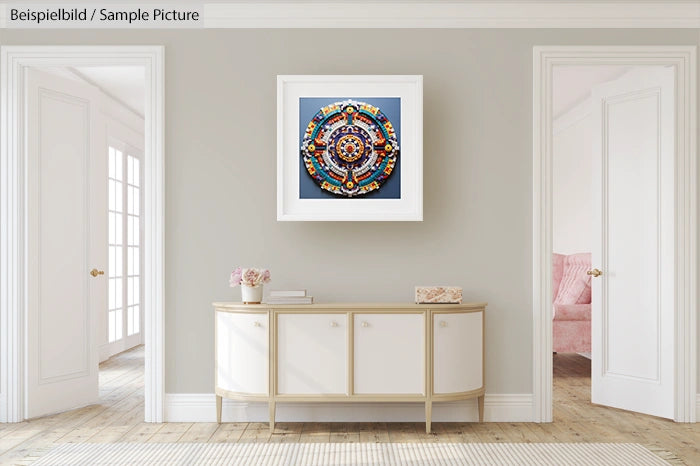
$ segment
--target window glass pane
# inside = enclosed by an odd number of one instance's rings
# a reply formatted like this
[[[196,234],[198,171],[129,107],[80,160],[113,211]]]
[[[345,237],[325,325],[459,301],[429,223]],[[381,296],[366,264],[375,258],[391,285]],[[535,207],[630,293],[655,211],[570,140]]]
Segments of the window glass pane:
[[[134,188],[132,186],[128,186],[127,189],[127,211],[129,214],[133,214],[133,192]]]
[[[108,256],[108,277],[114,277],[115,275],[116,268],[115,259],[115,247],[113,246],[109,246],[108,251],[109,249]]]
[[[119,308],[116,312],[116,324],[115,339],[118,340],[122,338],[123,334],[123,310]]]
[[[133,188],[134,204],[133,209],[133,213],[136,215],[140,215],[140,192],[139,188]]]
[[[116,159],[115,176],[114,178],[120,181],[123,181],[123,156],[121,151],[117,150],[116,151]]]
[[[123,277],[123,246],[115,246],[115,277]]]
[[[115,244],[116,239],[115,232],[116,232],[115,215],[114,213],[110,212],[108,215],[108,240],[109,244]]]
[[[129,277],[128,280],[128,300],[127,305],[131,305],[138,304],[139,299],[139,284],[138,277]]]
[[[129,306],[127,314],[127,335],[132,335],[133,333],[133,308]]]
[[[133,247],[128,247],[127,252],[127,275],[134,275],[133,270]]]
[[[123,296],[122,283],[123,279],[119,278],[113,280],[115,280],[115,303],[114,308],[118,309],[122,307]]]
[[[134,333],[139,333],[140,331],[140,311],[139,306],[134,306]]]
[[[115,182],[115,205],[114,210],[118,212],[123,212],[123,193],[122,188],[123,190],[123,183],[119,182]]]
[[[136,186],[140,186],[140,161],[138,158],[134,158],[133,165],[134,163],[133,173],[134,179],[132,183]]]
[[[133,179],[134,179],[133,174],[133,157],[131,156],[127,156],[127,182],[131,184],[134,184]]]
[[[134,275],[139,275],[140,273],[140,253],[138,245],[137,247],[132,247],[132,265],[131,270],[132,270],[131,274]]]
[[[115,280],[113,279],[109,279],[109,284],[108,289],[109,287],[108,296],[108,308],[110,309],[114,309],[116,301],[116,295]]]
[[[114,240],[115,244],[121,244],[123,241],[123,233],[122,214],[118,213],[115,214],[115,233]]]
[[[115,177],[115,152],[114,148],[110,146],[108,149],[108,175],[111,179]]]
[[[128,216],[127,222],[128,242],[129,245],[133,245],[135,244],[134,225],[135,224],[133,216]]]
[[[115,193],[114,180],[109,179],[111,180],[108,180],[108,209],[110,210],[114,210],[115,208]]]
[[[111,342],[115,341],[115,317],[116,311],[111,311],[113,312],[109,312],[108,336],[109,342]]]
[[[140,225],[139,218],[134,216],[133,221],[133,228],[134,230],[133,234],[133,238],[134,240],[133,245],[137,246],[139,245],[140,237]]]

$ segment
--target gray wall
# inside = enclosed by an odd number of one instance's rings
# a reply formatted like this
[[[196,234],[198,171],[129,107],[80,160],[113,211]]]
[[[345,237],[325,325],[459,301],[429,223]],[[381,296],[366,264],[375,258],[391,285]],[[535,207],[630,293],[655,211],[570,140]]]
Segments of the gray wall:
[[[318,301],[411,301],[414,284],[456,284],[464,287],[466,300],[487,300],[487,390],[492,393],[531,393],[532,341],[531,290],[532,47],[536,45],[699,44],[698,30],[195,30],[161,31],[40,31],[0,30],[0,44],[163,44],[166,51],[166,392],[213,392],[213,319],[211,301],[240,299],[239,290],[228,288],[227,276],[235,265],[259,265],[271,268],[274,288],[307,287]],[[277,223],[275,219],[276,74],[424,74],[424,223]],[[329,37],[352,37],[351,45],[335,49]],[[343,261],[335,251],[344,249]]]

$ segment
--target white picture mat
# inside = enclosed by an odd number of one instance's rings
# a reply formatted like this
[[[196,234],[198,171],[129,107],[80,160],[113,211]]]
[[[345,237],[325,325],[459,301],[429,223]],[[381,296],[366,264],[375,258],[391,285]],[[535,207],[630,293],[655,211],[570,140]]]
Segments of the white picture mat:
[[[278,76],[278,207],[277,220],[284,221],[318,220],[335,221],[389,221],[422,221],[422,76]],[[299,146],[299,99],[303,97],[397,97],[401,99],[400,161],[401,165],[401,199],[365,199],[360,197],[349,199],[299,199]]]

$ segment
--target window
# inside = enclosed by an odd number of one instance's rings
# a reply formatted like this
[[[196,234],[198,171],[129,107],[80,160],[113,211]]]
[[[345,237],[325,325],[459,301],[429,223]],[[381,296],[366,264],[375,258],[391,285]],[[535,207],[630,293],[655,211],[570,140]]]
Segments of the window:
[[[141,271],[140,267],[141,249],[141,230],[140,159],[133,154],[128,147],[116,148],[117,144],[109,146],[108,153],[109,157],[108,202],[109,285],[108,308],[108,342],[112,343],[140,332],[141,312]]]

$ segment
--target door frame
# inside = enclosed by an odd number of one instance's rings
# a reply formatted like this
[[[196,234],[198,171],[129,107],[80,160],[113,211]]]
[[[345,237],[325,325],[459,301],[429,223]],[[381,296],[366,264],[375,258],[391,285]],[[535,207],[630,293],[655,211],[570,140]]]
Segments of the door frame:
[[[675,222],[675,323],[675,381],[674,420],[678,422],[696,422],[697,350],[697,191],[696,46],[538,46],[533,48],[533,323],[533,422],[552,422],[553,363],[552,358],[552,245],[553,117],[553,65],[651,65],[674,66],[676,70],[676,83]]]
[[[25,201],[27,186],[25,128],[22,106],[26,96],[24,82],[27,67],[44,66],[66,66],[127,65],[144,67],[146,79],[144,174],[145,181],[144,254],[145,372],[145,422],[163,422],[164,382],[164,113],[164,46],[1,46],[0,53],[0,223],[3,227],[0,231],[0,422],[20,422],[26,418],[27,343],[26,338],[27,290],[26,275],[28,255],[27,246],[27,207]]]

